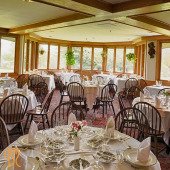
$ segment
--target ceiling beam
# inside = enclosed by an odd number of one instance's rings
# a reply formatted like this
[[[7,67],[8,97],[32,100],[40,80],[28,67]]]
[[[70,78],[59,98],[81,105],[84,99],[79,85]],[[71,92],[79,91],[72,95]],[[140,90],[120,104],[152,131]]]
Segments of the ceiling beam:
[[[160,34],[161,34],[165,35],[170,36],[170,30],[165,29],[154,25],[151,25],[147,23],[133,19],[128,17],[123,17],[125,18],[121,17],[123,18],[118,18],[113,20],[113,21],[124,24],[139,28],[153,32]]]
[[[0,27],[0,34],[7,34],[9,31],[9,29],[3,28]]]
[[[64,22],[65,23],[72,21],[83,19],[89,17],[89,15],[74,13],[76,14],[73,14],[66,16],[50,20],[44,21],[37,23],[23,26],[10,29],[9,32],[11,33],[20,34],[24,34],[28,33],[33,32],[44,30],[56,28],[56,25]]]
[[[150,17],[146,16],[142,15],[144,16],[140,15],[138,16],[132,16],[128,18],[130,18],[141,22],[155,26],[161,28],[168,30],[170,30],[170,25],[169,25],[165,23]]]

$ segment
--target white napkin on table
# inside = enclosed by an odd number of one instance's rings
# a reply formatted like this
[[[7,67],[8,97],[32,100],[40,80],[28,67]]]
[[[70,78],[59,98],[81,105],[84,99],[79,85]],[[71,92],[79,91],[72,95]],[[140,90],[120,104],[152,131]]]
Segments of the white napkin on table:
[[[28,95],[28,85],[26,83],[23,87],[23,93],[24,95]]]
[[[71,113],[70,112],[68,119],[68,125],[70,125],[72,123],[77,121],[75,114]]]
[[[29,143],[33,143],[35,140],[36,135],[38,130],[37,124],[33,121],[32,120],[30,127],[28,135],[28,141]]]
[[[106,125],[105,136],[108,137],[106,136],[110,137],[114,137],[115,124],[115,120],[114,120],[113,116],[110,116],[108,120]]]
[[[155,97],[155,106],[156,108],[160,108],[161,102],[161,100],[157,97]]]
[[[21,152],[15,154],[15,159],[17,163],[17,165],[15,162],[14,169],[15,170],[27,170],[27,156],[25,155]]]
[[[147,138],[141,142],[141,143],[138,150],[137,156],[137,160],[141,162],[147,162],[149,158],[150,152],[151,138],[149,137]]]
[[[144,95],[141,91],[140,93],[140,101],[143,101],[144,99]]]

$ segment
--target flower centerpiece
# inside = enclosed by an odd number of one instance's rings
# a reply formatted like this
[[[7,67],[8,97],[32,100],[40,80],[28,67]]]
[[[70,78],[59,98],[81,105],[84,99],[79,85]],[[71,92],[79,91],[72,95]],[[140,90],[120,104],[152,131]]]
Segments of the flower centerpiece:
[[[78,134],[82,129],[83,127],[87,125],[87,123],[84,119],[83,121],[79,121],[73,122],[71,124],[70,136],[74,139],[74,150],[77,150],[75,151],[79,150],[80,144],[80,139],[78,135]]]

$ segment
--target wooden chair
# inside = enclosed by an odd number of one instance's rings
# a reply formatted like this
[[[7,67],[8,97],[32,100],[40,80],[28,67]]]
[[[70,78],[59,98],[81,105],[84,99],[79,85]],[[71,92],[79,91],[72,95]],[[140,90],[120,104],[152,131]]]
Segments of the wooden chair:
[[[165,88],[161,89],[158,93],[158,95],[165,95],[163,94],[167,91],[165,90],[170,90],[170,88]]]
[[[71,82],[73,83],[69,83],[67,89],[70,100],[72,102],[80,106],[87,111],[87,108],[86,99],[84,95],[84,89],[82,85],[80,83],[76,82]]]
[[[35,74],[33,74],[29,76],[28,81],[28,86],[30,90],[35,91],[35,88],[37,84],[41,82],[45,82],[45,81],[42,76]]]
[[[70,113],[74,113],[76,116],[77,120],[81,121],[85,119],[85,117],[83,111],[80,107],[75,104],[71,102],[67,102],[63,103],[56,107],[53,112],[51,118],[51,127],[54,127],[60,125],[67,125],[68,123],[68,117]]]
[[[120,110],[122,110],[126,108],[125,104],[124,103],[124,98],[123,98],[121,93],[118,93],[118,99]]]
[[[115,114],[115,112],[113,104],[114,98],[117,91],[117,86],[114,84],[108,84],[104,86],[101,93],[101,96],[96,98],[96,105],[99,105],[103,107],[103,115],[104,117],[105,109],[106,107],[106,115],[107,113],[107,108],[108,104],[110,108],[111,105],[113,112],[114,116]]]
[[[38,102],[40,103],[40,106],[44,101],[44,100],[48,93],[48,86],[45,82],[41,82],[37,84],[34,89],[34,92]]]
[[[17,84],[18,84],[18,88],[22,88],[27,82],[28,84],[28,74],[22,74],[18,76],[16,80]]]
[[[122,78],[123,76],[123,74],[119,74],[115,77],[118,78]]]
[[[126,80],[125,85],[125,91],[126,91],[132,87],[134,86],[137,87],[138,85],[138,80],[135,78],[130,78]]]
[[[63,81],[59,81],[58,83],[58,87],[60,92],[60,103],[59,101],[60,105],[62,103],[64,98],[69,96],[67,90],[66,86],[61,82]]]
[[[140,110],[144,113],[148,120],[149,124],[149,128],[148,135],[152,137],[153,137],[154,141],[155,154],[158,155],[164,148],[159,151],[158,152],[157,143],[158,138],[162,138],[163,139],[164,132],[161,130],[162,122],[161,116],[158,110],[152,105],[146,102],[139,102],[134,105],[134,108],[136,108]]]
[[[23,125],[22,127],[23,120],[27,110],[29,101],[28,100],[24,95],[20,94],[13,94],[7,97],[1,102],[0,107],[0,115],[3,119],[7,125],[13,125],[17,124],[21,133],[24,134]]]
[[[5,149],[10,143],[9,136],[5,121],[1,118],[3,117],[0,117],[0,147],[1,149]]]
[[[115,120],[115,128],[119,131],[128,135],[138,140],[142,139],[143,138],[147,137],[148,133],[149,124],[147,118],[140,110],[135,108],[130,107],[122,110],[116,115]]]
[[[103,85],[105,82],[103,77],[101,76],[96,76],[97,83],[100,85]]]
[[[72,82],[76,82],[81,83],[81,80],[80,75],[72,75],[70,78],[69,82],[71,83]]]
[[[50,129],[50,125],[48,117],[49,109],[50,105],[53,95],[53,94],[55,90],[53,90],[49,93],[51,94],[48,94],[48,97],[45,103],[44,104],[44,105],[37,107],[34,109],[27,112],[27,117],[25,126],[24,130],[26,130],[29,119],[30,119],[30,125],[33,119],[38,117],[39,118],[39,117],[43,120],[41,121],[43,122],[39,122],[39,119],[38,120],[39,123],[41,123],[43,124],[43,129],[45,129],[45,124],[46,122],[48,126]]]
[[[146,86],[147,88],[147,82],[143,79],[139,79],[138,82],[138,87],[143,90]]]

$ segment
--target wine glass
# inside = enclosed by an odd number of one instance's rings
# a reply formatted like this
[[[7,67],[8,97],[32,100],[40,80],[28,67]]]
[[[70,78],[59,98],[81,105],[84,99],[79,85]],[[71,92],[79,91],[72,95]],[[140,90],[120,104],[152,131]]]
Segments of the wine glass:
[[[95,151],[95,155],[94,153],[93,156],[95,160],[94,170],[95,169],[102,169],[102,165],[99,165],[100,157],[101,157],[99,153],[101,151],[101,147],[99,146],[98,146]]]

